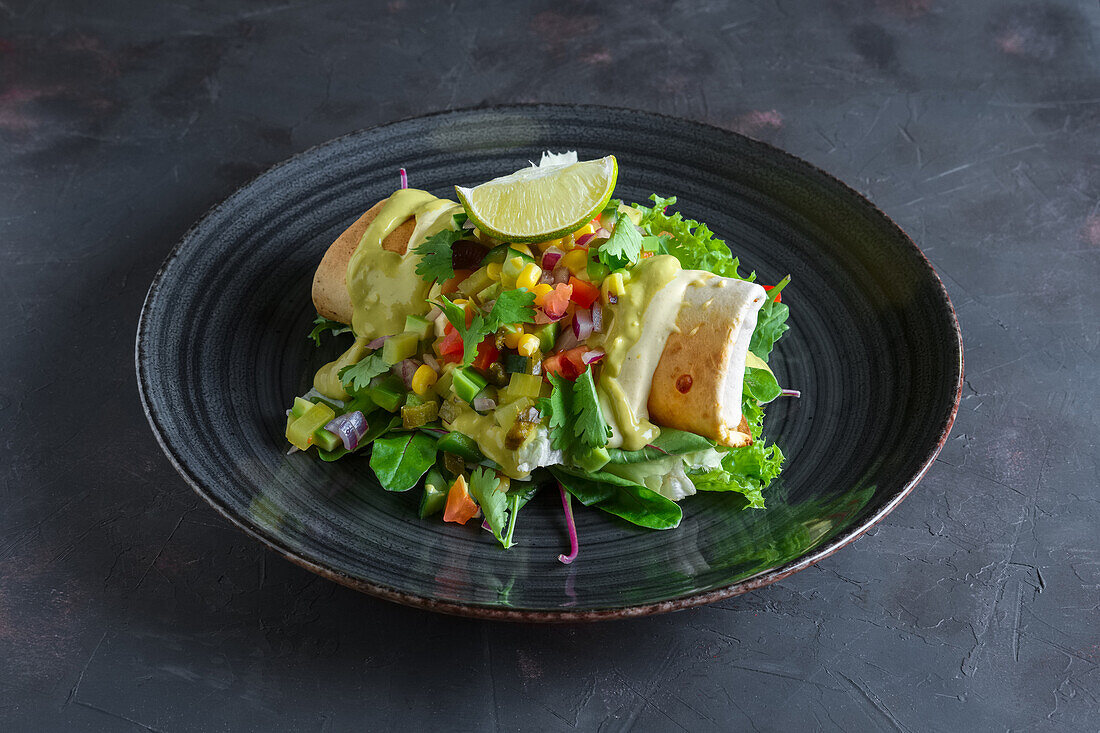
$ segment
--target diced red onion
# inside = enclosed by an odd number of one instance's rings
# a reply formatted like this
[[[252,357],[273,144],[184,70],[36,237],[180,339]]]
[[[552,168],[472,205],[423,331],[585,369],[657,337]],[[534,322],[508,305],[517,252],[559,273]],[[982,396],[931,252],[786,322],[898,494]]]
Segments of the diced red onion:
[[[399,169],[400,183],[400,189],[408,189],[408,180],[406,170],[407,169],[401,168]]]
[[[476,397],[471,404],[474,409],[479,412],[487,412],[496,408],[496,401],[491,398],[483,397]]]
[[[577,557],[579,553],[579,542],[575,523],[571,507],[570,496],[566,491],[563,485],[559,484],[560,495],[565,517],[567,530],[570,542],[570,551],[568,555],[562,554],[558,557],[559,561],[567,565],[572,563]]]
[[[783,396],[798,398],[802,397],[801,396],[801,392],[799,390],[787,389],[783,389],[780,394]]]
[[[548,269],[544,269],[540,277],[539,283],[543,284],[554,285],[554,279],[552,271]]]
[[[381,348],[390,335],[378,337],[367,344],[367,348],[374,350]]]
[[[444,312],[437,306],[433,305],[433,306],[425,316],[426,320],[433,321],[438,319]]]
[[[593,321],[591,311],[579,308],[573,313],[572,329],[574,334],[578,341],[582,341],[588,338],[593,332]]]
[[[538,325],[545,325],[559,321],[564,315],[553,317],[549,316],[541,309],[536,309],[535,314],[535,323]]]
[[[576,346],[579,342],[572,329],[567,330],[561,329],[555,345],[555,351],[564,351]]]
[[[583,235],[575,240],[575,246],[581,248],[587,249],[590,241],[596,236],[592,232],[587,234]]]
[[[564,252],[559,248],[555,246],[548,247],[543,254],[542,265],[541,265],[544,270],[552,270],[564,254]]]
[[[397,363],[391,367],[391,372],[401,379],[406,388],[410,388],[413,376],[421,364],[421,362],[410,358]]]
[[[609,304],[617,304],[619,299],[617,295],[613,293],[608,293],[607,298]]]
[[[594,234],[595,237],[602,238],[608,238],[611,236],[611,232],[608,229],[601,227]]]
[[[429,353],[425,353],[423,356],[424,363],[438,373],[441,369],[440,365],[433,355]]]
[[[559,266],[553,270],[554,283],[567,283],[571,274],[569,270],[563,266]]]
[[[345,449],[349,451],[354,450],[367,431],[368,425],[364,415],[361,411],[355,411],[337,417],[326,424],[325,429],[339,436]]]
[[[592,364],[602,360],[605,356],[605,351],[597,349],[595,350],[587,351],[582,354],[581,359],[584,364]]]
[[[593,329],[593,333],[602,333],[604,325],[603,322],[603,309],[601,304],[597,301],[592,305],[591,314]]]

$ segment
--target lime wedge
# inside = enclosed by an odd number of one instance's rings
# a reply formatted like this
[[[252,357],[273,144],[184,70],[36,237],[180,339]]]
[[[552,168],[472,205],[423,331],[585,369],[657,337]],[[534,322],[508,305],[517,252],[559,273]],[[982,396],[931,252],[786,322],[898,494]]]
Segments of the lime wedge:
[[[543,163],[471,188],[455,187],[458,198],[469,217],[480,230],[497,239],[515,242],[534,242],[559,238],[579,228],[596,216],[606,205],[612,195],[617,177],[617,163],[614,155],[595,160],[563,163],[548,162],[545,155]]]

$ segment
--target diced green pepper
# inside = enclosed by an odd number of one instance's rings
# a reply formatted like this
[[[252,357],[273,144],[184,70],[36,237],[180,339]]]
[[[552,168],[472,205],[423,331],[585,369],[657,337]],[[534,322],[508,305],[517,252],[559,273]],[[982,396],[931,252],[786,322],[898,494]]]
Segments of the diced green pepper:
[[[550,352],[554,347],[559,329],[559,323],[554,322],[540,326],[532,333],[540,339],[540,346],[539,350],[544,353]]]
[[[452,431],[439,438],[436,446],[438,451],[456,455],[469,462],[476,463],[483,461],[485,457],[474,439],[462,433],[456,431]]]
[[[448,487],[439,469],[432,468],[428,473],[425,480],[424,488],[419,507],[419,517],[425,518],[442,511],[446,503]]]
[[[396,364],[415,355],[419,344],[419,338],[416,333],[406,332],[390,336],[383,345],[382,354],[383,360],[390,365]]]
[[[402,420],[404,429],[415,429],[421,427],[434,420],[438,417],[438,402],[433,401],[411,406],[406,406],[401,409]]]
[[[415,334],[418,340],[428,340],[434,333],[434,322],[427,319],[421,316],[413,315],[407,315],[405,323],[405,332]]]
[[[500,282],[493,282],[477,293],[477,298],[481,303],[485,303],[489,301],[494,300],[498,297],[502,291],[502,286]]]
[[[597,259],[590,258],[587,265],[587,273],[591,282],[598,284],[610,273],[610,269]]]
[[[395,375],[388,375],[366,389],[367,394],[374,403],[383,409],[390,412],[396,412],[403,402],[406,393],[403,383]]]
[[[472,403],[477,396],[488,384],[487,380],[475,370],[471,367],[465,367],[454,370],[453,377],[452,387],[456,395],[468,403]]]
[[[301,450],[307,450],[312,443],[313,433],[324,426],[335,417],[334,411],[328,406],[322,403],[313,404],[298,418],[288,423],[286,437],[293,445]]]

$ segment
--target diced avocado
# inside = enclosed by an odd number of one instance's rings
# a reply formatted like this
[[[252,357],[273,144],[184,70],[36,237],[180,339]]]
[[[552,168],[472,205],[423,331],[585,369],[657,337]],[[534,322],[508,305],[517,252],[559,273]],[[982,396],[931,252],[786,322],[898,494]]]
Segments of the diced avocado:
[[[594,447],[585,452],[578,455],[574,455],[573,460],[575,464],[587,471],[592,472],[598,471],[606,465],[610,460],[610,455],[607,449],[603,447]]]
[[[432,468],[428,473],[425,480],[424,488],[419,507],[419,517],[425,518],[442,511],[446,503],[448,488],[439,469]]]
[[[430,339],[434,334],[434,321],[430,321],[422,316],[412,315],[406,316],[405,327],[405,332],[415,334],[418,340],[424,341]]]
[[[382,353],[383,360],[392,365],[398,363],[415,355],[419,344],[419,338],[416,333],[404,332],[388,338],[383,346]]]
[[[344,446],[343,445],[341,438],[335,434],[323,428],[321,428],[313,432],[313,442],[320,449],[328,451],[333,451]]]
[[[472,403],[477,396],[488,384],[486,379],[470,366],[454,370],[452,388],[456,395],[468,403]]]
[[[493,247],[485,256],[479,265],[483,267],[488,264],[493,262],[502,264],[511,257],[520,257],[527,263],[537,263],[536,259],[522,252],[512,249],[509,244],[505,243]]]
[[[445,398],[451,391],[454,369],[450,368],[444,368],[433,388],[434,393],[440,397]]]
[[[522,270],[528,263],[524,260],[524,256],[517,252],[511,251],[508,257],[503,263],[501,273],[501,282],[514,287],[517,278]]]
[[[481,267],[469,276],[458,285],[458,289],[467,296],[472,296],[478,293],[492,284],[493,281],[488,274],[486,267]]]
[[[452,430],[437,441],[437,450],[444,453],[448,453],[460,456],[464,460],[474,463],[482,461],[485,457],[474,439],[462,433]]]
[[[367,394],[376,405],[389,412],[396,412],[403,403],[406,391],[402,382],[395,375],[387,375],[367,388]]]
[[[516,420],[521,411],[524,411],[533,404],[529,399],[521,397],[513,400],[497,408],[493,414],[493,418],[498,425],[506,429],[510,427]]]
[[[307,450],[312,443],[313,433],[324,426],[335,417],[334,411],[328,406],[322,403],[313,404],[299,417],[287,423],[286,437],[293,445],[301,450]]]
[[[541,326],[532,333],[540,339],[540,346],[539,350],[544,353],[550,352],[554,347],[559,329],[559,322],[553,322]]]
[[[414,392],[409,392],[405,397],[404,406],[409,407],[413,407],[418,406],[430,401],[436,401],[433,399],[419,396]]]
[[[503,288],[500,282],[491,282],[489,285],[478,292],[476,297],[482,304],[498,298]]]
[[[590,258],[587,265],[587,274],[590,281],[599,284],[610,272],[609,268],[601,262],[593,258]]]

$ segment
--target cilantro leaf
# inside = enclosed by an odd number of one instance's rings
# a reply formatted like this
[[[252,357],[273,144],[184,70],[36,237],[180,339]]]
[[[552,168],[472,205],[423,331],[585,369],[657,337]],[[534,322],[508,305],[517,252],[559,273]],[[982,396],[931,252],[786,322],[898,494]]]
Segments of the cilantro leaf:
[[[525,323],[534,323],[535,315],[533,304],[535,299],[534,293],[520,289],[504,290],[497,299],[489,313],[488,322],[491,332],[495,331],[503,325]]]
[[[413,251],[421,257],[416,267],[416,272],[424,281],[443,281],[454,277],[454,272],[452,258],[452,248],[454,243],[462,238],[465,234],[460,227],[458,231],[444,229],[428,238]]]
[[[343,368],[338,372],[338,376],[344,389],[350,394],[366,389],[372,379],[390,370],[390,365],[385,362],[379,353],[369,355],[357,363]]]
[[[598,254],[600,261],[612,270],[624,267],[637,261],[640,255],[642,247],[642,236],[629,218],[624,213],[619,213],[610,238],[599,247]]]
[[[508,528],[510,512],[508,494],[504,491],[499,490],[500,480],[494,471],[479,466],[472,472],[469,487],[469,492],[481,509],[494,537],[506,548],[511,546],[510,538],[504,534]]]
[[[611,429],[604,418],[593,380],[593,371],[590,366],[572,384],[572,408],[574,419],[573,433],[582,444],[590,448],[606,446],[611,435]]]
[[[539,399],[538,408],[541,415],[548,418],[548,434],[553,449],[565,451],[572,439],[572,389],[567,379],[555,373],[548,372],[547,377],[553,387],[549,397]]]
[[[313,321],[314,327],[307,337],[312,339],[319,348],[321,344],[321,335],[326,331],[330,331],[334,336],[352,331],[350,327],[337,321],[331,320],[319,315]]]

